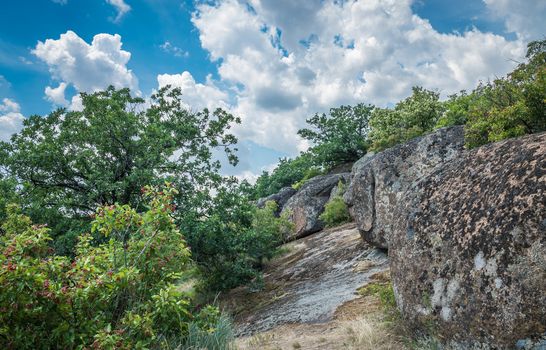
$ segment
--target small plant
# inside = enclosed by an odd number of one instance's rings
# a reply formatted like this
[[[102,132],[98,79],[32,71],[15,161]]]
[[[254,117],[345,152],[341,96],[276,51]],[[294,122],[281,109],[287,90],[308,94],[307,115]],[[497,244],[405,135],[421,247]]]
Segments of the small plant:
[[[301,180],[297,182],[292,185],[292,188],[299,190],[306,182],[315,177],[323,174],[323,171],[316,167],[312,167],[308,170],[307,170],[304,176]]]
[[[381,281],[371,283],[363,287],[358,291],[361,295],[365,296],[370,295],[374,295],[378,297],[383,308],[387,311],[396,310],[396,302],[392,285],[390,282],[379,282]]]
[[[325,206],[325,210],[319,217],[326,225],[328,227],[333,227],[350,221],[351,217],[349,212],[347,206],[343,200],[342,196],[344,191],[344,184],[340,181],[337,186],[337,195],[328,202]]]

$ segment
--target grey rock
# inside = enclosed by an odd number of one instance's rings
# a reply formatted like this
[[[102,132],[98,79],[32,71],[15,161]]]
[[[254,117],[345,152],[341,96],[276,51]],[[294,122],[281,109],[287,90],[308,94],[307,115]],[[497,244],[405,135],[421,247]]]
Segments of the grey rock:
[[[427,325],[435,324],[439,337],[451,343],[467,344],[469,349],[484,343],[495,349],[529,348],[534,342],[540,349],[541,339],[546,333],[546,230],[543,225],[546,214],[546,133],[503,141],[475,149],[451,161],[414,184],[407,192],[400,206],[393,209],[395,217],[389,242],[389,254],[394,291],[398,306],[404,318],[419,328],[426,329]]]
[[[457,157],[463,152],[464,142],[464,132],[462,127],[441,128],[433,133],[409,141],[376,154],[368,154],[354,164],[351,174],[350,184],[344,196],[350,212],[357,224],[360,234],[364,240],[380,248],[388,248],[389,237],[392,232],[392,224],[398,220],[392,209],[397,206],[403,198],[404,192],[418,180],[432,172],[443,164]]]
[[[283,208],[282,212],[287,214],[290,221],[294,222],[295,228],[291,235],[284,238],[287,240],[292,240],[304,237],[321,230],[325,225],[319,218],[320,214],[324,211],[324,206],[329,200],[332,189],[337,186],[339,181],[346,182],[349,180],[349,173],[341,173],[339,174],[324,175],[315,177],[306,182],[295,195],[291,197]]]
[[[291,187],[283,187],[279,192],[263,198],[258,199],[256,202],[256,206],[259,208],[263,208],[268,201],[274,201],[278,204],[277,212],[277,216],[282,210],[282,209],[290,198],[298,191]]]

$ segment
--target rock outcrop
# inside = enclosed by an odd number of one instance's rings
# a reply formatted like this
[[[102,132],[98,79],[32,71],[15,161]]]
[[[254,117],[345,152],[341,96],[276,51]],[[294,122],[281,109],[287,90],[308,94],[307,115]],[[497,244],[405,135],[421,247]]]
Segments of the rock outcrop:
[[[282,209],[291,197],[298,191],[291,187],[283,187],[279,192],[263,198],[257,199],[256,206],[259,208],[263,208],[266,202],[271,201],[275,201],[278,207],[277,210],[278,215],[282,210]]]
[[[330,197],[332,190],[341,181],[345,184],[349,178],[349,173],[336,174],[324,175],[315,177],[306,182],[297,193],[290,198],[283,208],[283,213],[287,213],[289,219],[294,223],[295,227],[293,233],[285,240],[291,240],[301,238],[321,230],[325,225],[319,218],[320,214],[324,211],[324,207]]]
[[[464,132],[462,127],[453,127],[440,129],[428,135],[414,139],[404,144],[398,145],[377,154],[368,154],[355,163],[351,175],[350,185],[345,194],[344,198],[364,240],[380,248],[387,248],[393,225],[398,219],[394,214],[393,210],[403,199],[404,193],[413,183],[432,172],[446,162],[458,156],[463,152],[464,140]]]
[[[422,328],[432,324],[438,335],[461,348],[498,349],[522,348],[546,334],[546,133],[512,139],[489,145],[467,152],[426,176],[409,189],[397,209],[392,205],[399,200],[397,191],[407,187],[410,179],[416,180],[430,170],[429,166],[451,157],[451,153],[458,152],[459,129],[443,131],[436,136],[422,138],[408,147],[404,147],[368,162],[370,170],[359,170],[353,184],[353,206],[364,232],[383,233],[390,231],[389,253],[394,290],[398,305],[404,317]],[[456,141],[455,149],[442,143]],[[368,177],[372,185],[363,184],[364,175]],[[394,213],[386,216],[387,204]],[[393,161],[394,167],[379,167]],[[359,198],[355,193],[355,188],[363,192]],[[425,170],[419,170],[420,161],[425,165]],[[436,158],[428,161],[426,154]],[[437,136],[447,137],[443,142]],[[387,226],[386,219],[393,221]],[[375,198],[375,212],[372,205]]]

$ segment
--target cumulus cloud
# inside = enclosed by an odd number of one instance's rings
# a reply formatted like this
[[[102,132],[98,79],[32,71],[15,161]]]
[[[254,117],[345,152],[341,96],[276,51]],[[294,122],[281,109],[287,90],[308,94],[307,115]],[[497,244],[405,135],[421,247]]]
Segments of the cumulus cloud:
[[[0,106],[0,141],[9,141],[11,135],[18,132],[22,129],[24,118],[20,111],[20,107],[18,103],[8,98],[4,98]]]
[[[184,71],[182,74],[161,74],[157,76],[157,80],[159,88],[169,85],[172,87],[180,88],[182,93],[182,100],[186,103],[188,108],[199,110],[205,108],[212,110],[218,107],[229,109],[229,98],[228,94],[217,87],[209,75],[205,84],[197,83],[188,71]]]
[[[110,85],[120,88],[127,87],[138,93],[138,80],[131,70],[126,67],[131,56],[129,52],[122,50],[121,35],[99,34],[95,35],[91,43],[87,43],[75,33],[69,30],[65,34],[61,34],[59,39],[48,39],[43,42],[39,42],[32,53],[47,64],[52,77],[60,82],[60,86],[54,89],[50,87],[46,87],[46,98],[57,104],[66,105],[64,93],[67,86],[71,85],[79,92],[92,92],[103,89]]]
[[[53,103],[53,104],[61,106],[67,106],[68,102],[65,97],[65,90],[67,86],[66,82],[61,82],[57,88],[53,88],[49,86],[46,87],[45,90],[46,99]]]
[[[546,2],[542,0],[528,0],[524,1],[504,0],[483,0],[486,5],[495,17],[500,19],[504,19],[507,31],[516,33],[518,37],[526,41],[543,39],[546,35]]]
[[[106,2],[116,8],[117,14],[116,19],[115,17],[114,22],[119,22],[125,14],[129,12],[132,8],[123,0],[106,0]]]
[[[296,131],[305,125],[305,119],[314,114],[342,104],[366,102],[384,106],[408,96],[413,85],[420,85],[430,89],[438,89],[444,96],[462,89],[471,89],[481,80],[505,74],[514,67],[513,59],[521,59],[525,53],[523,40],[509,41],[502,36],[473,29],[463,33],[442,34],[435,30],[428,21],[414,14],[411,8],[411,0],[326,1],[252,0],[248,2],[233,0],[200,3],[192,20],[199,33],[202,46],[210,53],[211,60],[219,62],[218,70],[222,83],[231,84],[235,102],[232,111],[242,117],[243,125],[235,131],[241,138],[251,140],[259,144],[292,154],[307,147],[306,143],[296,137]]]

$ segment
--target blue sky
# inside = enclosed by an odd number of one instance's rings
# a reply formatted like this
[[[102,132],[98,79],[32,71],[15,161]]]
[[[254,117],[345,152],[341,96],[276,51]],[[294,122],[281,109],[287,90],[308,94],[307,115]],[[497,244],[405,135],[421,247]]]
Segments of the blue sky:
[[[388,105],[408,95],[413,84],[437,89],[444,95],[474,86],[477,81],[504,74],[513,68],[513,60],[521,60],[526,42],[543,37],[545,33],[546,6],[544,1],[486,0],[444,1],[438,0],[362,1],[221,0],[217,1],[143,0],[17,0],[3,3],[0,20],[0,139],[19,129],[21,118],[34,114],[45,115],[58,106],[78,109],[77,93],[81,91],[89,92],[111,84],[129,87],[146,97],[156,88],[167,83],[184,87],[190,108],[223,107],[243,117],[243,125],[235,130],[241,141],[241,165],[236,169],[225,169],[226,173],[251,179],[262,170],[270,168],[280,156],[293,155],[309,146],[295,135],[313,113],[327,111],[330,107],[361,102]]]

